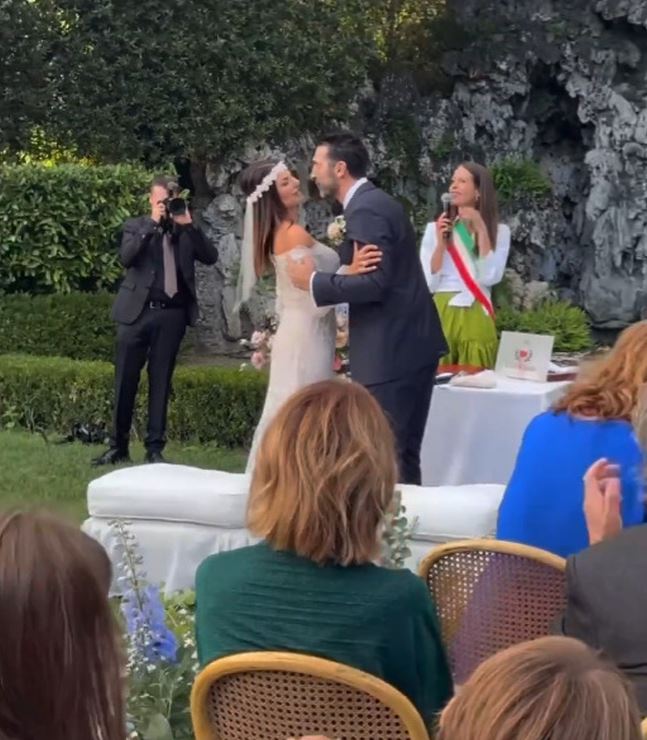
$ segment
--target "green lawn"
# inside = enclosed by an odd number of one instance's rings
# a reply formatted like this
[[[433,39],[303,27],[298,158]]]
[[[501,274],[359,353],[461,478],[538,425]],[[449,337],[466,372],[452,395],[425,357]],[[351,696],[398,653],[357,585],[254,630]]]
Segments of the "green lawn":
[[[55,444],[56,435],[47,441],[43,436],[20,431],[0,431],[0,507],[5,508],[17,505],[43,505],[57,510],[80,521],[87,515],[85,496],[87,482],[115,468],[92,468],[89,462],[105,448],[99,446],[78,444]],[[244,470],[246,454],[243,450],[227,450],[206,446],[170,443],[165,451],[165,456],[171,462],[235,472]],[[134,444],[131,450],[131,458],[135,464],[143,461],[144,451],[141,444]]]

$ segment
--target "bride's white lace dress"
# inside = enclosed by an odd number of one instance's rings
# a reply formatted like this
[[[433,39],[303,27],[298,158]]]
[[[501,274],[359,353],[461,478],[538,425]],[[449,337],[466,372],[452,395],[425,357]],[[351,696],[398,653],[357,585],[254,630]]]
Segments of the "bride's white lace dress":
[[[320,308],[316,307],[309,292],[295,287],[290,280],[287,270],[288,261],[308,255],[314,258],[317,270],[333,273],[339,268],[339,258],[335,250],[316,242],[312,247],[295,249],[272,258],[276,274],[276,309],[278,320],[278,328],[273,338],[268,387],[261,418],[255,432],[245,472],[252,472],[257,449],[266,427],[282,404],[295,392],[307,385],[333,377],[336,331],[335,308],[331,307]]]

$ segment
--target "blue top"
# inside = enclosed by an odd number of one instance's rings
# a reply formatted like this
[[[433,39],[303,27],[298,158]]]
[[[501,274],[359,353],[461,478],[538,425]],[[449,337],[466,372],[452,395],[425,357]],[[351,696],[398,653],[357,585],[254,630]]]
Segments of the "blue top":
[[[585,549],[589,544],[583,508],[583,476],[592,463],[603,457],[620,466],[623,523],[626,527],[641,523],[644,518],[644,458],[630,423],[622,420],[587,420],[575,418],[566,412],[558,413],[547,411],[534,418],[526,429],[512,474],[499,510],[496,538],[538,547],[565,557]]]

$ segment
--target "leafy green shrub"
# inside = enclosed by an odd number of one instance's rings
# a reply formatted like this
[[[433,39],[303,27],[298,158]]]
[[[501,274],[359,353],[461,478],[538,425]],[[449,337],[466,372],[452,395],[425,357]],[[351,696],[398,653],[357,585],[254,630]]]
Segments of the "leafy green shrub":
[[[19,292],[42,293],[96,290],[113,287],[122,272],[116,256],[121,224],[129,217],[143,213],[144,199],[152,174],[133,165],[111,165],[65,164],[53,166],[27,163],[14,165],[0,164],[0,292]]]
[[[110,317],[110,309],[114,296],[106,293],[90,294],[82,293],[31,296],[23,294],[0,295],[0,353],[14,353],[112,361],[114,356],[115,336],[115,326]]]
[[[510,279],[507,275],[504,275],[500,282],[492,287],[492,302],[497,312],[503,309],[511,308],[513,303],[513,291]]]
[[[552,186],[550,180],[541,170],[538,164],[532,160],[509,158],[496,163],[491,168],[494,181],[498,196],[501,201],[511,200],[520,196],[525,196],[535,199],[546,198],[552,191]]]
[[[555,339],[554,350],[561,352],[576,352],[588,350],[593,346],[589,323],[585,311],[565,301],[547,301],[535,309],[527,311],[518,311],[508,307],[504,307],[498,310],[496,316],[496,323],[499,334],[503,331],[513,331],[554,335]]]
[[[113,401],[113,367],[110,363],[74,360],[55,357],[46,358],[21,355],[0,355],[0,426],[14,425],[35,429],[52,430],[67,434],[76,422],[88,422],[110,426]],[[212,366],[179,366],[175,372],[168,418],[168,434],[171,439],[211,442],[224,447],[248,446],[261,411],[266,389],[266,374]],[[134,427],[141,436],[146,424],[146,379],[142,377],[142,391],[138,397]]]

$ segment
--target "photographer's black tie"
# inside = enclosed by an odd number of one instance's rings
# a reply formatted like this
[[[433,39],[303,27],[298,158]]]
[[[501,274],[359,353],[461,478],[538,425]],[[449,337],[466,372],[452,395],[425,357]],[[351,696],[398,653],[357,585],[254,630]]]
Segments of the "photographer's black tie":
[[[172,299],[177,292],[177,277],[174,250],[169,235],[164,234],[163,239],[163,256],[164,278],[164,292]]]

